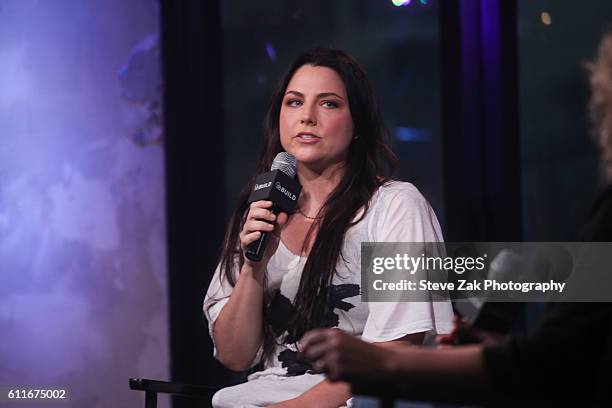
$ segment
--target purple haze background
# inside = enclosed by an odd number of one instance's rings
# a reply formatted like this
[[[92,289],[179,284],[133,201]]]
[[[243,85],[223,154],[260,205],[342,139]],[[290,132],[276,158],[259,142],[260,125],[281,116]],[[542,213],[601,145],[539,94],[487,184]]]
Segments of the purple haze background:
[[[0,389],[53,387],[68,388],[68,400],[44,406],[79,407],[117,407],[140,406],[143,396],[127,387],[128,377],[168,378],[168,343],[164,187],[158,39],[159,25],[157,0],[0,0]],[[2,394],[0,405],[22,407],[41,404],[22,402],[9,403]],[[159,406],[169,406],[164,399]]]

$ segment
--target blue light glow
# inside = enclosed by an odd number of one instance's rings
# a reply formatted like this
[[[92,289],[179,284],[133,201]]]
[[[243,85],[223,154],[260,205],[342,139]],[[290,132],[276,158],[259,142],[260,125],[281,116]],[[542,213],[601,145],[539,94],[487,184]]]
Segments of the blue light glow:
[[[421,128],[397,127],[395,130],[395,137],[398,141],[407,142],[429,142],[431,138],[429,130]]]
[[[271,61],[276,61],[276,57],[277,58],[275,49],[271,42],[267,41],[265,45],[267,54]]]

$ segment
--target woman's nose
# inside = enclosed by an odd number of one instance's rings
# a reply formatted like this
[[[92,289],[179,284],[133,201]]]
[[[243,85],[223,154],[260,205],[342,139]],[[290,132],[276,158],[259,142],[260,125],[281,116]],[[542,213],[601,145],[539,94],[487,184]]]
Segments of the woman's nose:
[[[314,108],[310,107],[305,107],[302,113],[302,117],[300,121],[301,124],[306,124],[311,125],[313,126],[317,124],[316,116],[314,113]]]

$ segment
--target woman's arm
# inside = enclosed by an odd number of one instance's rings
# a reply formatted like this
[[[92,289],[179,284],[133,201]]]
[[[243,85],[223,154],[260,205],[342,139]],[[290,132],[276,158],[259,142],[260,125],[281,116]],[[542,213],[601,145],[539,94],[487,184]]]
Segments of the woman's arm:
[[[242,269],[235,287],[229,300],[220,313],[213,327],[213,337],[217,350],[217,359],[228,368],[235,371],[247,370],[254,359],[262,341],[263,278],[263,273],[245,264]]]
[[[243,250],[252,242],[258,239],[262,231],[270,233],[268,244],[261,262],[253,262],[246,259],[241,269],[235,286],[227,303],[222,309],[213,327],[212,334],[217,350],[217,358],[225,366],[236,371],[241,371],[250,367],[262,342],[263,330],[263,324],[262,311],[263,307],[264,277],[268,261],[278,247],[280,230],[287,221],[287,214],[283,213],[276,216],[268,209],[273,205],[270,201],[257,201],[252,204],[239,237]]]

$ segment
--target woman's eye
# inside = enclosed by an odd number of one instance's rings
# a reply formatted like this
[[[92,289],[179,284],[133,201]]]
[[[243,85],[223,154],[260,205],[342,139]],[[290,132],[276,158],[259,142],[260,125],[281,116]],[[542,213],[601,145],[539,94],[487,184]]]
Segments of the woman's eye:
[[[286,105],[292,107],[300,106],[302,103],[302,101],[301,100],[293,99],[289,99],[291,100],[287,100]]]
[[[323,101],[321,105],[327,108],[337,108],[339,104],[333,101]]]

